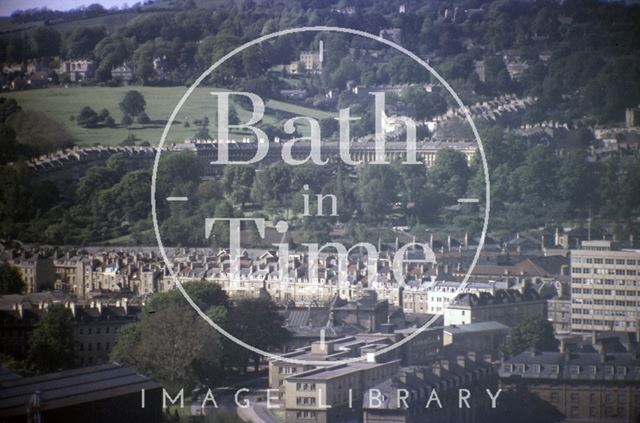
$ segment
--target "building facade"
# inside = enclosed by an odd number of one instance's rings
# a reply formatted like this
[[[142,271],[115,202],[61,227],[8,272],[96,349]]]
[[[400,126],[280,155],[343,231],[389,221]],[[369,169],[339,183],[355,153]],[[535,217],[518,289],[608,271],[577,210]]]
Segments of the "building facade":
[[[533,318],[541,318],[546,319],[547,315],[546,302],[536,291],[530,288],[525,288],[522,293],[514,289],[499,290],[493,295],[487,293],[473,294],[466,293],[460,294],[450,303],[445,307],[444,320],[444,325],[462,325],[479,322],[494,321],[502,323],[508,326],[514,326],[525,320]]]
[[[575,332],[610,331],[637,333],[640,329],[640,250],[623,249],[611,241],[582,241],[581,249],[571,250],[571,330]]]
[[[640,417],[640,360],[637,353],[617,353],[613,354],[556,352],[529,352],[518,354],[502,363],[499,371],[500,387],[506,391],[533,394],[551,406],[550,410],[556,412],[565,417],[565,422],[613,422],[628,423],[637,422]]]

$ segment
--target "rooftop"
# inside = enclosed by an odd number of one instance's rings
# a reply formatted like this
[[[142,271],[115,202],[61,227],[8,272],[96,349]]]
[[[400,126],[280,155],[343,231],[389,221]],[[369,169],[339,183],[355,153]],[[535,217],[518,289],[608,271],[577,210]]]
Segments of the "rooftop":
[[[475,333],[479,333],[493,331],[508,331],[509,327],[501,323],[493,321],[488,321],[484,322],[473,323],[464,325],[452,325],[444,327],[443,331],[452,334]]]
[[[35,392],[39,392],[42,406],[44,410],[71,406],[140,392],[141,389],[154,389],[162,387],[158,383],[129,369],[116,364],[108,364],[99,366],[89,367],[18,379],[4,383],[0,389],[0,417],[4,418],[24,414],[25,406]]]

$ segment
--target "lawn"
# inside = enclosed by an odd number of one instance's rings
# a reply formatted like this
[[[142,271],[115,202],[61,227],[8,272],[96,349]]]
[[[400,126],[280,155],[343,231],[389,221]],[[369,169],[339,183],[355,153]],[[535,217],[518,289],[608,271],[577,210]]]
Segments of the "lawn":
[[[65,126],[78,145],[118,145],[131,134],[139,141],[148,141],[153,144],[158,143],[167,120],[182,96],[186,92],[186,87],[80,87],[74,86],[69,88],[59,87],[28,90],[17,92],[2,93],[0,96],[15,98],[23,109],[44,113]],[[215,115],[215,98],[210,93],[212,88],[200,87],[194,91],[178,114],[166,142],[182,142],[187,138],[193,137],[197,129],[193,120],[200,120],[207,116],[211,123],[209,128],[213,137],[213,126]],[[147,104],[146,111],[152,122],[146,125],[135,123],[127,127],[119,125],[122,114],[118,105],[127,91],[133,89],[140,91],[144,96]],[[106,108],[118,124],[115,128],[83,128],[69,118],[78,114],[85,105],[97,111]],[[324,111],[306,108],[284,102],[265,99],[267,110],[263,121],[275,125],[281,125],[275,118],[275,110],[322,119],[333,115]],[[240,119],[245,122],[250,114],[236,105]],[[185,121],[189,121],[190,127],[183,126]]]

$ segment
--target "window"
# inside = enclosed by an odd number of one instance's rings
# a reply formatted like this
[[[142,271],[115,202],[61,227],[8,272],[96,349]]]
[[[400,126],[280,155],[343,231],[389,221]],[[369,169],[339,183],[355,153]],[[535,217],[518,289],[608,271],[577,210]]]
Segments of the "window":
[[[299,411],[296,413],[296,417],[300,419],[315,419],[315,415],[316,415],[315,411]]]
[[[576,406],[572,406],[570,410],[570,413],[571,417],[577,417],[579,414],[579,408]]]

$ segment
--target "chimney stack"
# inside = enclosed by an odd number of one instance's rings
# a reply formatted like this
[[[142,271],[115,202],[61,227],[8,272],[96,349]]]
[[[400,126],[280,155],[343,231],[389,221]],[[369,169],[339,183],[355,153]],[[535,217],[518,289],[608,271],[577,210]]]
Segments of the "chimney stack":
[[[436,362],[432,364],[431,369],[432,373],[437,376],[440,377],[442,373],[440,363]]]

